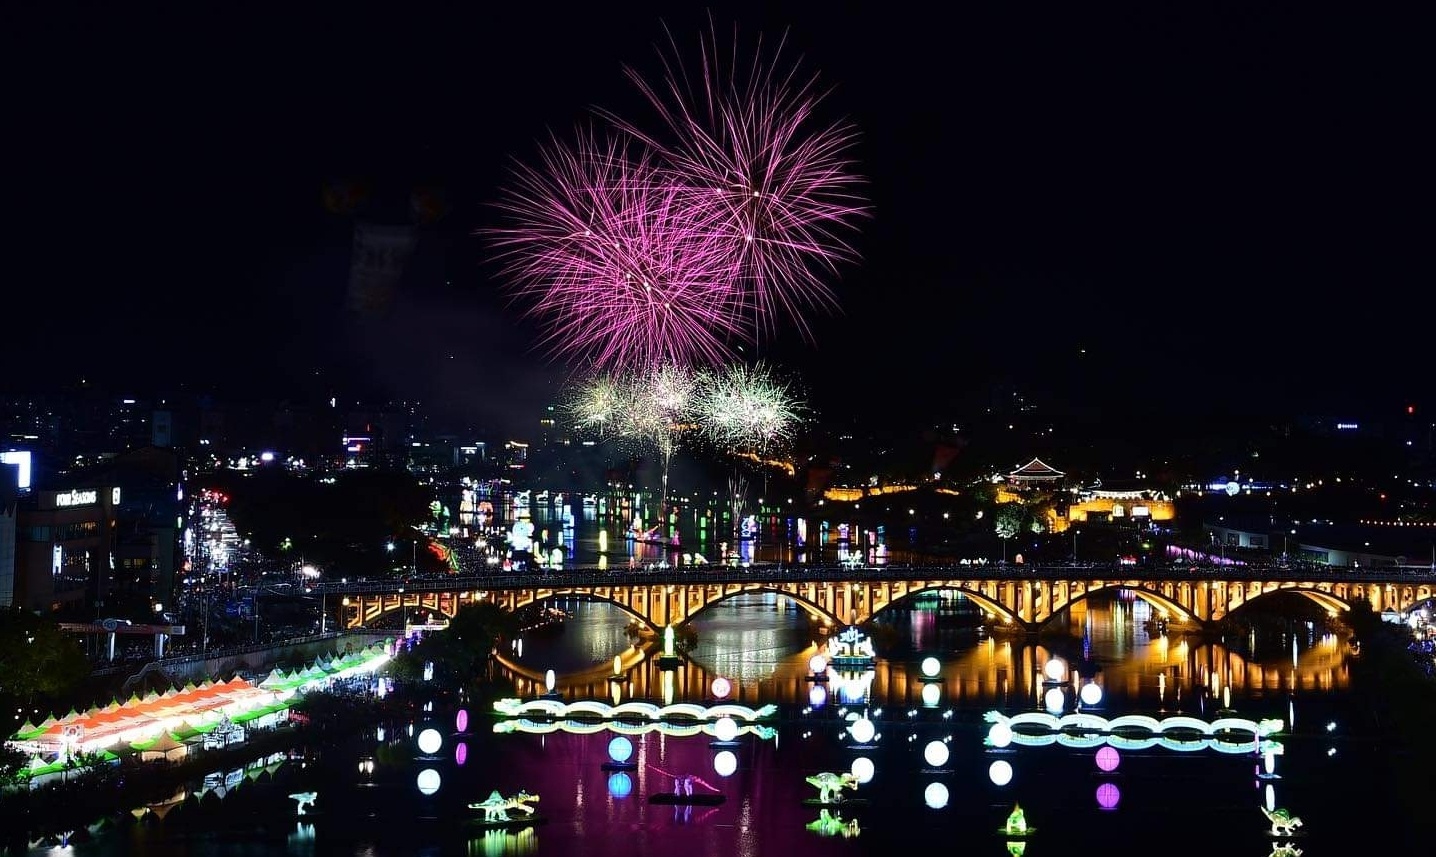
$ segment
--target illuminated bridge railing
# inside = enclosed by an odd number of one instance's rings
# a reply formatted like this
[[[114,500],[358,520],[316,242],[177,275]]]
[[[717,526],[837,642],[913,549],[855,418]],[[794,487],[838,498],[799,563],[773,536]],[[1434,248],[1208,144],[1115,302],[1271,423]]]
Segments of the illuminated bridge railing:
[[[827,583],[952,579],[971,581],[1014,581],[1133,580],[1167,582],[1191,581],[1398,584],[1436,583],[1436,571],[1429,566],[1394,566],[1352,569],[1327,567],[1241,566],[1136,566],[1112,564],[971,566],[945,565],[900,565],[869,566],[757,564],[746,568],[715,566],[642,570],[589,567],[571,567],[556,571],[538,569],[523,573],[463,574],[384,581],[328,582],[311,588],[311,595],[356,595],[406,593],[547,589],[574,587],[711,583],[722,584],[792,581]]]

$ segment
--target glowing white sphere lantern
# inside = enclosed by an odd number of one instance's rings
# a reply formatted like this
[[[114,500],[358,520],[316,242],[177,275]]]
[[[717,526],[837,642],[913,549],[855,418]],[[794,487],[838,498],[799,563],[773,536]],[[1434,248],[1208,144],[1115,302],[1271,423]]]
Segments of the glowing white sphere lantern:
[[[1079,694],[1081,702],[1085,705],[1090,706],[1096,706],[1100,704],[1103,698],[1103,693],[1101,687],[1094,682],[1089,682],[1081,687]]]
[[[717,739],[722,742],[733,742],[737,737],[739,732],[739,728],[735,720],[732,717],[724,716],[718,719],[714,725],[714,734]]]
[[[1011,781],[1013,777],[1013,769],[1010,763],[1004,760],[999,760],[992,763],[989,767],[989,778],[992,783],[1000,787],[1008,785]]]
[[[1063,692],[1060,688],[1050,688],[1044,695],[1044,706],[1049,713],[1056,715],[1061,715],[1065,707],[1065,696]]]
[[[869,744],[874,740],[876,733],[875,727],[871,720],[866,717],[861,717],[852,723],[847,729],[855,742],[861,745]]]
[[[827,691],[821,684],[816,684],[811,687],[808,695],[810,705],[815,709],[823,706],[827,700]]]
[[[941,672],[941,663],[936,657],[927,657],[921,663],[920,668],[923,676],[927,678],[937,678]]]
[[[849,771],[860,785],[870,782],[875,774],[875,766],[873,762],[870,758],[863,756],[859,756],[853,760]]]
[[[441,777],[438,771],[431,768],[421,770],[416,779],[417,787],[421,794],[430,795],[436,794],[441,785]]]
[[[441,734],[436,730],[432,728],[426,728],[420,732],[417,741],[418,747],[421,752],[427,755],[433,755],[437,753],[442,749],[443,741]]]
[[[1044,674],[1047,680],[1054,682],[1062,682],[1065,680],[1067,667],[1065,662],[1059,658],[1052,658],[1044,665]]]
[[[828,664],[826,659],[821,655],[814,655],[810,660],[808,664],[811,673],[816,674],[821,674],[826,672]]]
[[[938,782],[933,782],[926,787],[924,793],[924,800],[927,807],[936,810],[945,808],[949,800],[949,791],[945,784]]]
[[[949,758],[949,750],[947,744],[940,740],[935,740],[928,743],[924,749],[924,760],[929,767],[939,768],[946,764]]]
[[[926,684],[922,687],[921,694],[921,699],[923,704],[928,707],[935,707],[939,704],[941,697],[941,690],[939,684]]]
[[[552,693],[556,685],[556,675],[554,669],[548,669],[545,674],[545,685],[547,692]]]
[[[713,763],[715,772],[720,776],[725,777],[731,776],[737,769],[737,760],[735,754],[730,751],[725,750],[715,754]]]
[[[609,742],[608,749],[608,753],[611,760],[616,763],[621,764],[627,763],[633,753],[633,744],[626,736],[616,736]]]
[[[999,749],[1008,747],[1013,742],[1013,732],[1011,728],[1008,724],[1001,722],[997,722],[990,727],[987,738],[987,742],[993,747]]]
[[[733,689],[729,680],[720,676],[714,679],[711,684],[710,689],[712,694],[715,699],[726,699]]]

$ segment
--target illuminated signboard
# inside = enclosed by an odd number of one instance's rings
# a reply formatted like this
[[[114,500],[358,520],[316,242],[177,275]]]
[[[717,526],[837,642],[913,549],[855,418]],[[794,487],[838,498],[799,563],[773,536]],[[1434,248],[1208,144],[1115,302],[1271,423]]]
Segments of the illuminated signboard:
[[[18,488],[25,491],[31,487],[32,473],[32,453],[28,450],[13,450],[11,451],[0,451],[0,463],[17,465],[18,469]]]
[[[55,496],[55,506],[61,508],[93,505],[98,502],[99,493],[94,489],[81,490],[75,489],[68,492],[58,492]]]

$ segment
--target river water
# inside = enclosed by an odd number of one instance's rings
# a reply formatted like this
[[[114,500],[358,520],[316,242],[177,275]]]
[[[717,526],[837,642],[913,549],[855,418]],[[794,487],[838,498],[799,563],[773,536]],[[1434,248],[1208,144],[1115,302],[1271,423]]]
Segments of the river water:
[[[678,668],[665,671],[650,657],[611,681],[614,655],[633,657],[626,614],[611,605],[573,601],[562,633],[526,639],[501,668],[525,700],[545,693],[544,672],[556,671],[555,695],[566,701],[632,699],[715,704],[715,679],[730,703],[780,706],[772,734],[742,734],[727,746],[709,735],[631,734],[631,770],[607,768],[615,733],[599,727],[496,734],[492,716],[442,707],[339,745],[310,748],[307,762],[285,761],[192,784],[168,802],[96,825],[64,845],[36,844],[33,854],[168,855],[337,854],[593,855],[603,857],[936,853],[987,855],[1270,855],[1276,842],[1292,842],[1307,857],[1351,854],[1367,830],[1389,848],[1415,835],[1416,820],[1393,817],[1384,750],[1349,688],[1348,648],[1340,637],[1304,620],[1223,642],[1164,636],[1151,626],[1144,602],[1119,596],[1081,604],[1039,641],[992,638],[973,623],[980,614],[958,595],[889,612],[871,673],[809,680],[814,636],[806,616],[777,595],[755,595],[717,605],[696,617],[697,642]],[[1281,718],[1280,755],[1262,756],[1241,741],[1122,749],[1031,738],[1002,747],[987,746],[987,713],[1035,712],[1052,703],[1073,712],[1084,684],[1100,686],[1103,698],[1082,710],[1106,718],[1129,714],[1214,720],[1221,709],[1252,720]],[[537,795],[540,823],[521,829],[482,829],[466,806],[496,791],[509,796],[522,789]],[[807,777],[856,770],[871,774],[838,813],[825,816]],[[671,806],[649,802],[688,775],[699,794],[723,795],[717,806]],[[1262,806],[1287,809],[1305,822],[1292,838],[1271,838]],[[1026,839],[998,833],[1017,804],[1034,830]],[[1042,669],[1055,657],[1071,668],[1061,684],[1044,684]],[[290,794],[315,791],[317,814],[298,817]],[[852,717],[873,722],[876,736],[858,747]],[[937,676],[923,675],[925,658],[938,660]],[[418,747],[426,728],[439,746]]]

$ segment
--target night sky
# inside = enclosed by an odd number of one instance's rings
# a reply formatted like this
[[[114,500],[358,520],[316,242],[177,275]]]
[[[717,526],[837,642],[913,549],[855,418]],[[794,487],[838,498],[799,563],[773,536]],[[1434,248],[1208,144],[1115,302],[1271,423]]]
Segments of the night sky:
[[[901,419],[938,419],[1013,385],[1041,405],[1124,411],[1315,412],[1398,407],[1424,391],[1430,216],[1429,64],[1406,21],[1335,17],[1330,6],[1297,12],[1131,7],[882,3],[851,10],[835,3],[713,5],[720,28],[789,37],[790,52],[832,87],[827,118],[853,120],[874,212],[856,241],[864,258],[835,281],[843,312],[814,322],[815,342],[771,341],[760,353],[800,375],[822,414],[888,404]],[[566,133],[596,105],[631,114],[639,108],[621,65],[653,70],[665,20],[683,45],[694,47],[706,13],[635,4],[468,3],[445,11],[351,3],[296,13],[297,4],[136,13],[133,3],[66,13],[8,11],[11,168],[6,386],[39,387],[86,378],[138,394],[173,388],[418,396],[489,420],[515,408],[524,424],[566,371],[534,351],[534,332],[509,305],[475,230],[498,222],[491,207],[511,156],[528,159],[549,128]],[[348,179],[373,189],[362,218],[404,220],[413,187],[439,188],[448,212],[424,230],[392,304],[384,313],[352,314],[343,307],[355,219],[325,210],[324,187]]]

